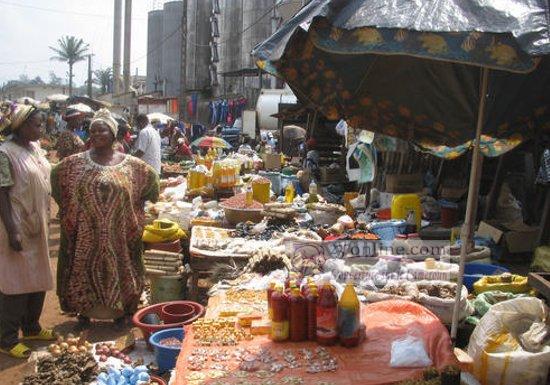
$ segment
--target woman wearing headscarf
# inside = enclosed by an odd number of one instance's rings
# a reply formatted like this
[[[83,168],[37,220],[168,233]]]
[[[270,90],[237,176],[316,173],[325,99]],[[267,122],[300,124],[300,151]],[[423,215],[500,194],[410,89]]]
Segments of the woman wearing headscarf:
[[[11,111],[10,116],[3,119],[12,135],[11,139],[0,145],[0,307],[0,351],[17,358],[28,358],[31,350],[18,340],[19,330],[23,331],[23,338],[46,341],[55,339],[54,331],[42,329],[39,322],[46,292],[54,287],[49,263],[48,226],[50,195],[50,165],[38,143],[45,120],[44,115],[32,105],[18,105]]]
[[[81,152],[85,150],[85,142],[77,135],[76,130],[81,130],[85,120],[85,114],[79,111],[73,110],[69,110],[64,117],[64,119],[67,123],[66,130],[59,135],[56,146],[57,156],[61,160],[71,155]]]
[[[149,165],[137,158],[119,152],[113,149],[117,132],[117,123],[105,108],[95,114],[90,127],[90,150],[64,159],[52,170],[52,181],[53,195],[60,207],[61,233],[61,243],[58,263],[57,290],[62,310],[79,314],[79,328],[89,327],[91,317],[102,318],[98,314],[110,314],[118,324],[124,321],[124,316],[132,313],[136,310],[144,284],[144,270],[142,262],[142,235],[145,221],[144,204],[145,200],[156,201],[159,193],[159,183],[157,174]]]

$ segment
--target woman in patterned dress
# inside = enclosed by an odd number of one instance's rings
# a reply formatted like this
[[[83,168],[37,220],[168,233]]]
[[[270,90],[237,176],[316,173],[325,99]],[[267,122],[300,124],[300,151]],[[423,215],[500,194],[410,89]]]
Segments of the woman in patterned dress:
[[[100,314],[116,314],[116,322],[124,322],[124,316],[132,313],[136,310],[144,284],[144,270],[142,262],[142,236],[144,225],[144,204],[145,200],[156,201],[159,193],[158,177],[154,170],[144,162],[134,157],[115,151],[113,147],[117,133],[117,124],[108,111],[104,109],[97,112],[90,127],[91,150],[65,158],[52,172],[52,193],[60,208],[60,214],[62,234],[58,264],[57,291],[63,311],[79,313],[79,327],[84,328],[90,324],[89,315]]]
[[[30,349],[18,340],[19,329],[23,331],[23,339],[46,340],[56,339],[53,331],[41,328],[39,321],[45,297],[45,292],[53,288],[53,282],[50,266],[48,242],[48,227],[50,196],[50,166],[38,143],[45,120],[44,115],[32,105],[18,105],[8,117],[13,138],[0,144],[0,351],[16,358],[27,358],[30,354]]]

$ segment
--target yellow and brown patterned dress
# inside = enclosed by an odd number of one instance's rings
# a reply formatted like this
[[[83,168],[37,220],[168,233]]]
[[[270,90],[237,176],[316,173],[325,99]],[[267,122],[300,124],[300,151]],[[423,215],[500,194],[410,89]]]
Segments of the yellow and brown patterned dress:
[[[79,136],[71,130],[66,131],[62,132],[57,140],[56,149],[58,157],[61,160],[71,155],[79,153],[85,150],[85,144]]]
[[[62,309],[68,312],[85,313],[97,307],[105,307],[118,311],[130,312],[134,311],[143,289],[142,236],[144,225],[144,204],[145,200],[156,201],[159,194],[159,183],[157,174],[149,165],[137,158],[127,155],[120,164],[112,166],[103,166],[94,162],[88,151],[65,158],[52,172],[52,193],[60,208],[61,228],[62,232],[57,274],[57,291]]]

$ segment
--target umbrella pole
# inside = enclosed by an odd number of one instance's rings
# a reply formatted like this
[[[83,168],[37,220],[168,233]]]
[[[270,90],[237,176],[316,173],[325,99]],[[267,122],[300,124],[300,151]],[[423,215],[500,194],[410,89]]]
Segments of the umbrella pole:
[[[480,99],[479,103],[476,130],[476,134],[473,151],[473,156],[470,175],[465,219],[461,234],[461,246],[459,264],[459,270],[456,289],[455,303],[453,310],[451,330],[451,338],[454,344],[456,340],[458,325],[461,296],[466,256],[468,252],[473,235],[475,220],[481,173],[481,164],[480,139],[484,120],[485,106],[488,84],[488,78],[489,68],[483,67],[481,76]]]

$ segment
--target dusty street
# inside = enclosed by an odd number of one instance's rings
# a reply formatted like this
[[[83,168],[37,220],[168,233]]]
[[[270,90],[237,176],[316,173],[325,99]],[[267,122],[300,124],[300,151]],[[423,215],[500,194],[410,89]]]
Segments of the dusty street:
[[[55,290],[47,293],[45,304],[41,319],[42,326],[46,328],[54,328],[58,333],[65,334],[72,332],[76,324],[75,318],[62,314],[59,305]],[[14,359],[5,355],[0,355],[0,384],[5,385],[17,385],[22,381],[26,373],[34,368],[24,360]],[[95,322],[92,329],[89,332],[89,340],[93,342],[109,340],[124,334],[124,331],[118,332],[114,331],[110,322]],[[52,270],[55,276],[57,261],[57,255],[59,243],[59,226],[57,220],[53,219],[50,228],[50,244],[51,262]],[[29,347],[36,347],[47,346],[49,343],[39,342],[28,342]],[[52,204],[52,218],[56,216],[57,208],[55,204]]]

